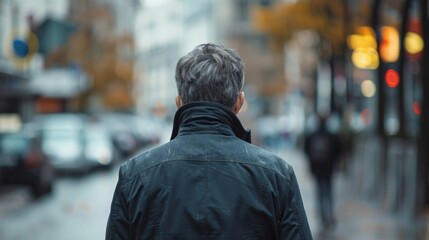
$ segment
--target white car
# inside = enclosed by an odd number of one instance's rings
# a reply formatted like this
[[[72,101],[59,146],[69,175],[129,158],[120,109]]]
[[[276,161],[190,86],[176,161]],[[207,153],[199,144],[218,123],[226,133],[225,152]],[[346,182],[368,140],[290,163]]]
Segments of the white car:
[[[87,123],[84,133],[85,159],[92,165],[95,167],[101,167],[107,169],[113,166],[116,159],[118,159],[118,154],[113,144],[112,139],[108,130],[104,125],[97,123]]]
[[[41,139],[41,146],[42,150],[49,158],[57,173],[61,174],[84,173],[91,169],[91,165],[85,158],[84,135],[86,119],[87,119],[85,115],[77,114],[51,114],[40,116],[37,120],[37,122]]]

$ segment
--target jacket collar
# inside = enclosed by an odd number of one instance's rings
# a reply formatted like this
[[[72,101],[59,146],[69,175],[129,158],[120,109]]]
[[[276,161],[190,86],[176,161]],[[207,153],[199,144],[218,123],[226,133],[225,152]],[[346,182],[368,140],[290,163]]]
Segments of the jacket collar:
[[[194,102],[186,104],[179,108],[176,113],[174,119],[173,132],[172,130],[171,140],[179,135],[183,135],[203,133],[229,135],[233,135],[247,142],[251,143],[251,135],[250,130],[245,130],[237,117],[230,109],[223,105],[215,102],[199,101],[201,102]]]

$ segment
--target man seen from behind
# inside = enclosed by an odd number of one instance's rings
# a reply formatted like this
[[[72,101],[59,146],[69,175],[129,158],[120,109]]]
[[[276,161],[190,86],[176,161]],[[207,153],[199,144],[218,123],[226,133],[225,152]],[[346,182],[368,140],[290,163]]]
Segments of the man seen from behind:
[[[244,65],[238,54],[234,50],[210,43],[198,46],[178,61],[175,76],[178,93],[176,99],[177,111],[175,115],[171,141],[153,149],[140,154],[123,163],[119,171],[119,177],[113,198],[106,233],[106,240],[129,239],[312,239],[295,174],[293,168],[281,158],[252,144],[249,131],[245,130],[236,115],[244,102]]]

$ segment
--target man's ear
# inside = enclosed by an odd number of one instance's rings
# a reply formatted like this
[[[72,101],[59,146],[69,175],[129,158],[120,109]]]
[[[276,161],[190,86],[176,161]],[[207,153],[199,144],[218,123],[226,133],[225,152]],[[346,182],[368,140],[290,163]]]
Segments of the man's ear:
[[[176,96],[175,100],[177,108],[180,108],[183,104],[181,97],[179,95],[177,96]]]
[[[239,114],[238,113],[241,108],[243,104],[245,99],[245,95],[244,92],[240,92],[237,98],[237,100],[232,109],[235,114]]]

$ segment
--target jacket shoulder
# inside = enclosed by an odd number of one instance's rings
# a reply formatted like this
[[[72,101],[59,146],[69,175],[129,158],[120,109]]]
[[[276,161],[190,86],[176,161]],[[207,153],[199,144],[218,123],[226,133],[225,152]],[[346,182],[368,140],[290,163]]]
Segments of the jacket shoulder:
[[[284,159],[278,155],[274,153],[262,148],[251,144],[246,145],[247,151],[247,157],[243,158],[245,161],[249,161],[250,163],[254,163],[262,167],[267,168],[282,176],[287,177],[294,171],[292,166]]]
[[[170,142],[169,142],[154,148],[149,149],[138,154],[122,163],[120,169],[120,173],[122,176],[124,181],[128,180],[134,177],[144,171],[161,163],[170,159],[171,158],[170,153],[172,153],[170,146]]]

